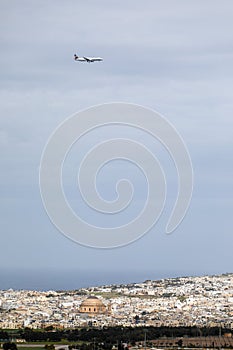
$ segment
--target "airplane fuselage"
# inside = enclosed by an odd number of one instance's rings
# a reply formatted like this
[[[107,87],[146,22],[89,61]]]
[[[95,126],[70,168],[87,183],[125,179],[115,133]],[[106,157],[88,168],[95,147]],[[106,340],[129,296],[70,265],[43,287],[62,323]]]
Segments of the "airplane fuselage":
[[[87,62],[89,63],[101,61],[104,59],[100,57],[80,57],[75,54],[74,56],[74,60],[80,62]]]

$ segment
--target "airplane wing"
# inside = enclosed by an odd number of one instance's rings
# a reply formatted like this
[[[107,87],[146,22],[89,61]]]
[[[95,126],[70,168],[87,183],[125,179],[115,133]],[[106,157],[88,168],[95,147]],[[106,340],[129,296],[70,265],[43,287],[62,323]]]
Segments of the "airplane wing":
[[[92,62],[93,61],[92,58],[87,57],[83,56],[84,59],[88,62]]]
[[[102,61],[103,59],[100,57],[84,57],[86,56],[82,57],[88,62]]]

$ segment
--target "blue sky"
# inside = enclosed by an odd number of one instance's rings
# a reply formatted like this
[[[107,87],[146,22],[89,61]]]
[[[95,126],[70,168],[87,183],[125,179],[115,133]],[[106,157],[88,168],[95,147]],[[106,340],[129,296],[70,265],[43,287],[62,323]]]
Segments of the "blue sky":
[[[0,288],[74,288],[82,285],[139,280],[169,276],[232,272],[233,265],[232,254],[232,217],[233,197],[232,174],[233,86],[232,1],[171,0],[138,2],[128,0],[121,4],[116,1],[59,1],[53,2],[41,1],[33,2],[23,1],[0,2],[1,49],[0,118],[1,171],[0,176],[1,206],[0,216],[1,220]],[[158,111],[172,123],[182,136],[190,152],[194,170],[194,194],[189,211],[179,228],[170,236],[165,235],[164,230],[172,204],[172,198],[168,198],[167,206],[157,225],[141,239],[126,247],[108,250],[97,250],[78,245],[64,237],[51,223],[45,212],[41,201],[38,180],[38,171],[41,155],[48,138],[55,128],[71,114],[93,105],[116,101],[140,104]],[[75,52],[85,55],[96,55],[105,58],[101,64],[79,64],[71,59]],[[169,174],[172,169],[168,164],[165,153],[161,150],[165,168]],[[103,193],[108,193],[110,175],[102,184]],[[171,178],[169,184],[171,192],[175,191],[174,184]],[[68,171],[67,186],[71,175]],[[123,167],[120,163],[119,175]]]

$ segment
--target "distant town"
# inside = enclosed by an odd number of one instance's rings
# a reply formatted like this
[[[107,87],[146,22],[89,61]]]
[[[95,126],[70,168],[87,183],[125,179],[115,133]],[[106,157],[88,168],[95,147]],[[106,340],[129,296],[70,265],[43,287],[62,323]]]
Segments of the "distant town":
[[[48,327],[60,329],[72,329],[89,326],[95,327],[114,326],[135,327],[139,326],[170,327],[221,327],[233,330],[233,272],[216,276],[185,277],[156,280],[147,280],[142,283],[138,283],[98,286],[69,291],[44,291],[12,290],[0,290],[0,329],[16,329],[23,328],[42,329]]]

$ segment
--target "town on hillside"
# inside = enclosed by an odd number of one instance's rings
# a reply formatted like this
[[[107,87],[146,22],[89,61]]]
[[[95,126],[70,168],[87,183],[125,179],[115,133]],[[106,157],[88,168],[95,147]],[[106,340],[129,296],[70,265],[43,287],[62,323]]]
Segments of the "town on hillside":
[[[17,329],[22,328],[43,329],[50,326],[56,329],[74,329],[80,327],[108,327],[112,326],[135,327],[163,327],[221,327],[233,330],[233,273],[214,276],[188,277],[171,278],[158,280],[147,280],[142,283],[133,283],[127,284],[98,286],[80,289],[73,291],[50,291],[0,290],[0,329]]]

